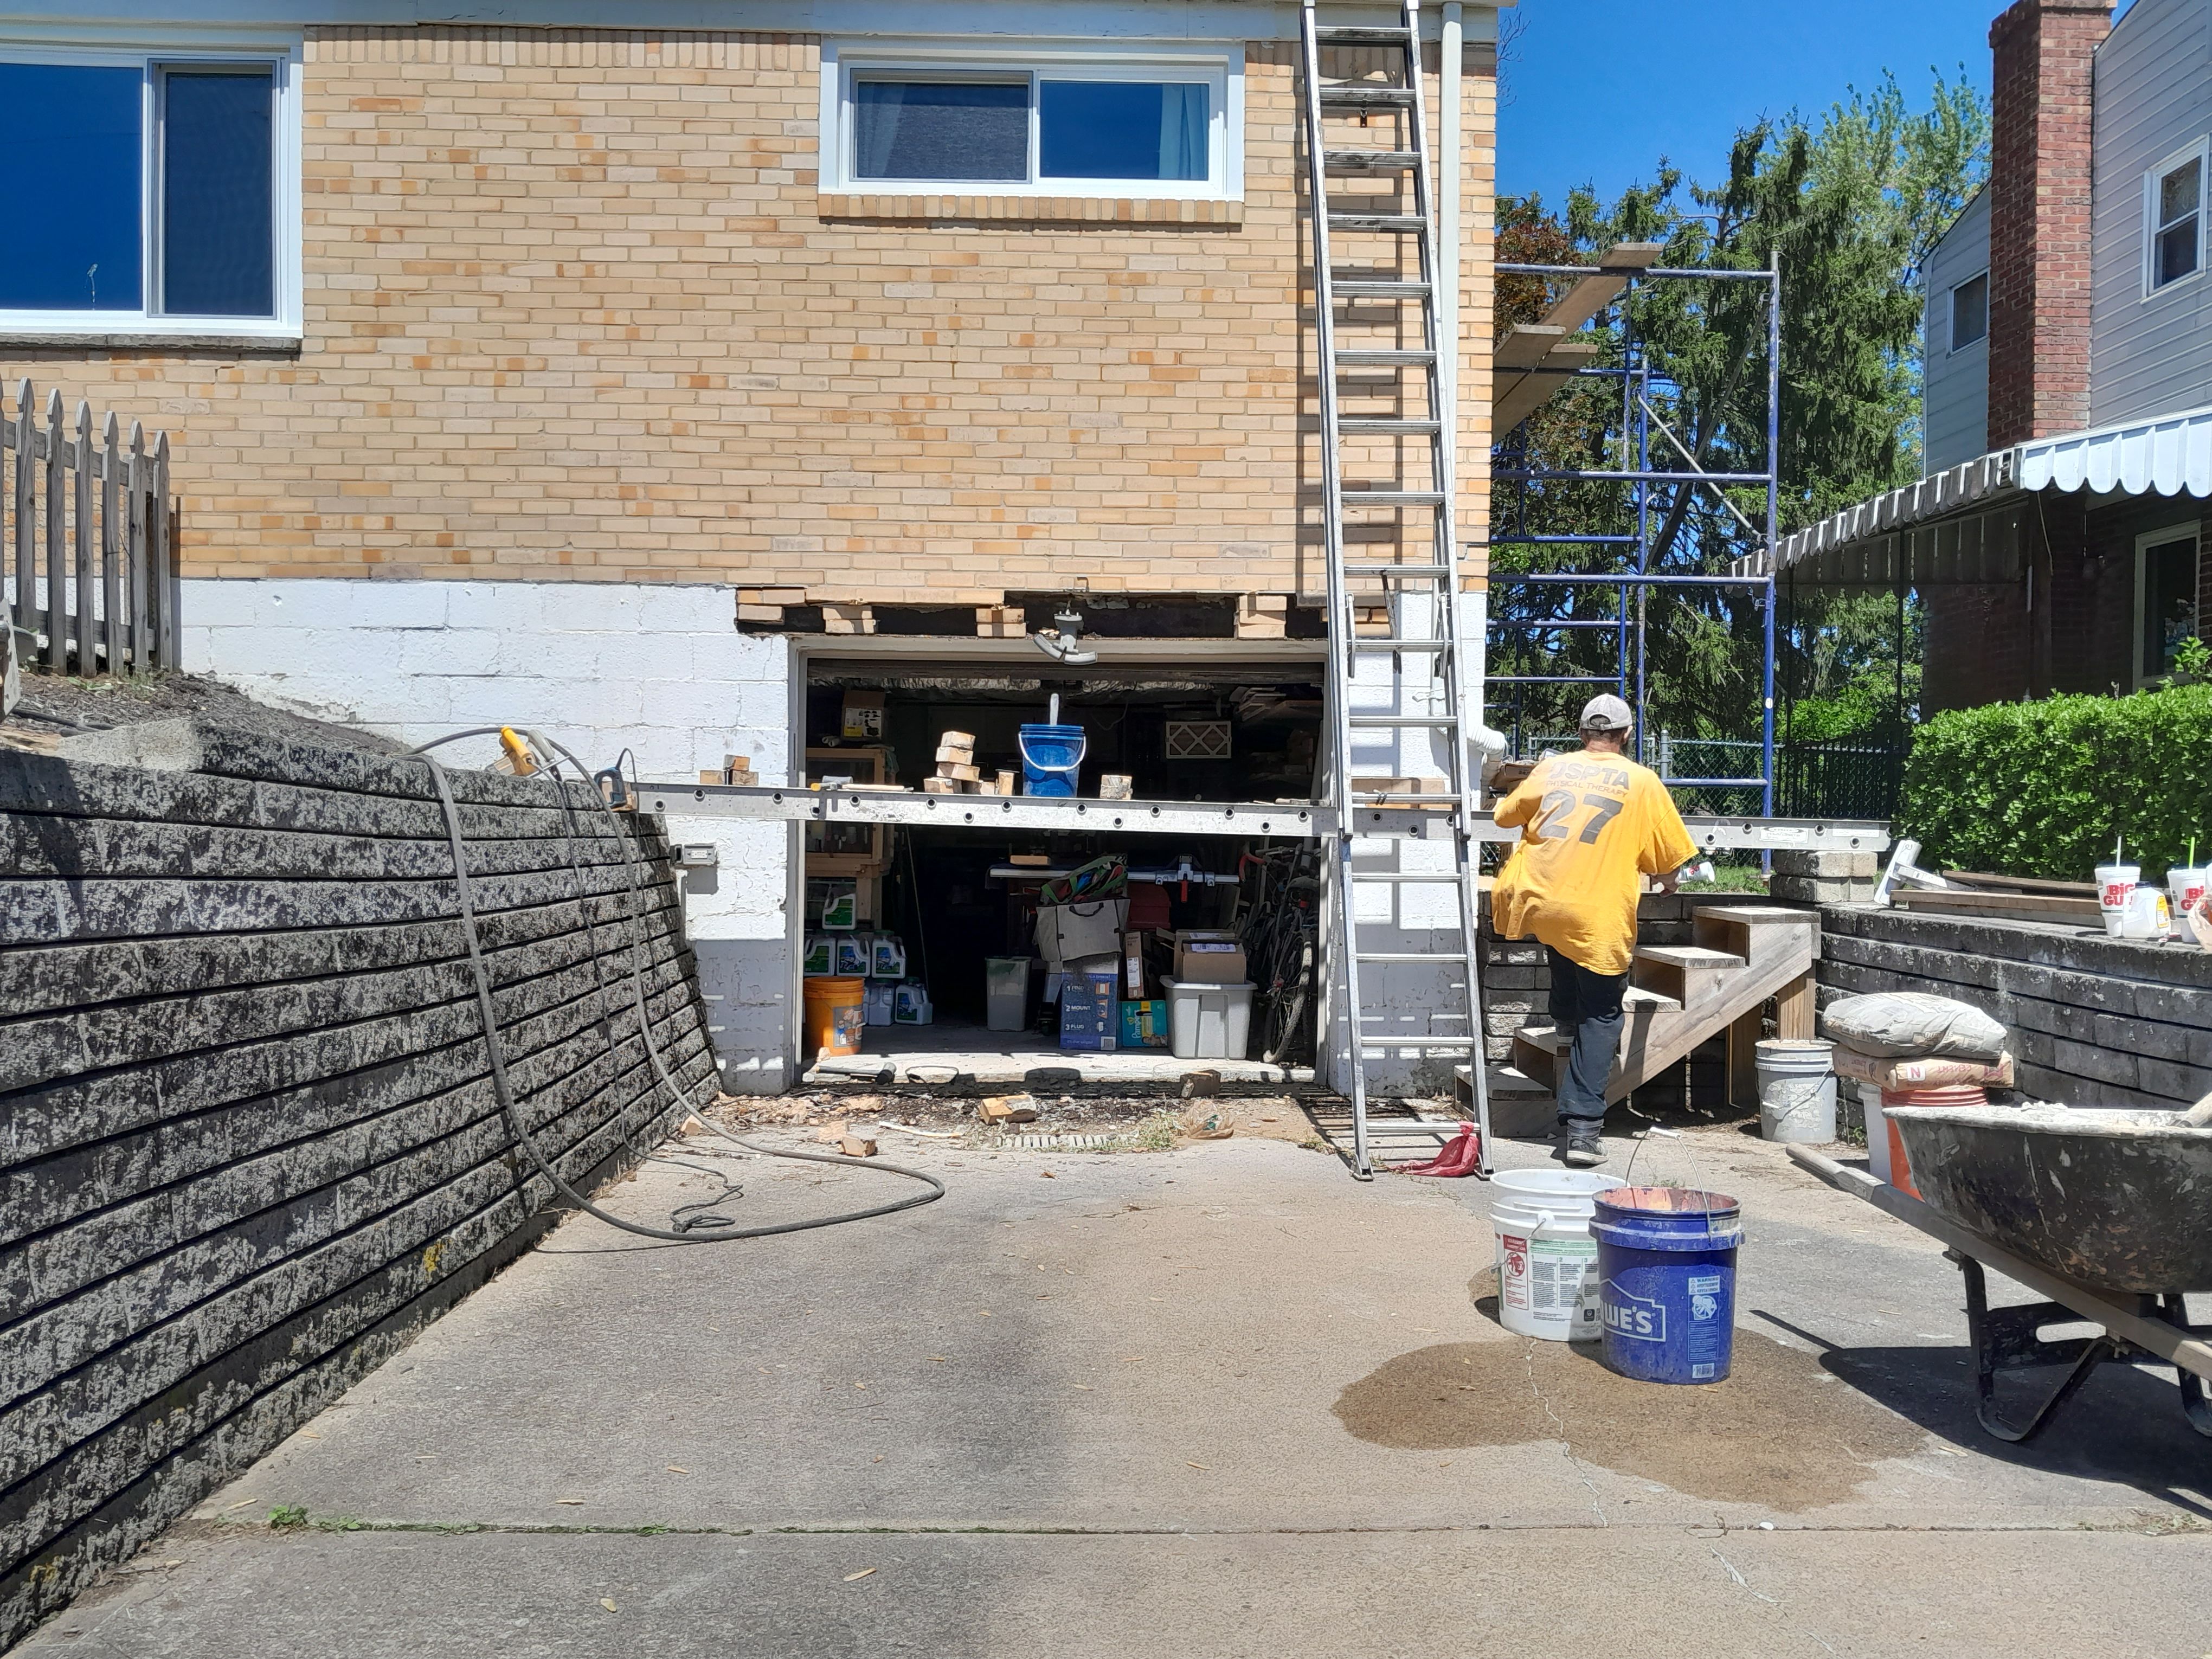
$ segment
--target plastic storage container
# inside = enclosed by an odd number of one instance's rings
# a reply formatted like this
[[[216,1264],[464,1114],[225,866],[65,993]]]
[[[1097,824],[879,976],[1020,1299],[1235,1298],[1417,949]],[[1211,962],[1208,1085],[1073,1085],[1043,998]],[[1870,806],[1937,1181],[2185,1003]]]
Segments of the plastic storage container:
[[[1076,792],[1076,780],[1087,746],[1083,726],[1039,723],[1021,725],[1017,737],[1022,762],[1024,793],[1035,796],[1073,796]]]
[[[1028,1024],[1028,994],[1031,975],[1031,958],[1024,957],[994,957],[986,958],[987,1029],[993,1031],[1010,1032],[1024,1030]]]
[[[1251,983],[1208,983],[1165,978],[1162,981],[1170,1006],[1170,1045],[1176,1059],[1244,1059],[1247,1054],[1252,998],[1255,987]]]

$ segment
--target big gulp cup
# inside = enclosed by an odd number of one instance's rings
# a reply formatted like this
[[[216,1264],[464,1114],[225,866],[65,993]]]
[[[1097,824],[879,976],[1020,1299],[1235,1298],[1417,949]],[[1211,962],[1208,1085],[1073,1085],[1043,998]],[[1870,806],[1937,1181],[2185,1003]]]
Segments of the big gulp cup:
[[[2169,869],[2166,879],[2170,901],[2173,932],[2177,937],[2188,937],[2187,918],[2204,896],[2207,873],[2203,868],[2175,866]]]
[[[2128,896],[2140,881],[2141,867],[2131,864],[2112,864],[2096,867],[2095,875],[2101,915],[2108,936],[2122,937]]]

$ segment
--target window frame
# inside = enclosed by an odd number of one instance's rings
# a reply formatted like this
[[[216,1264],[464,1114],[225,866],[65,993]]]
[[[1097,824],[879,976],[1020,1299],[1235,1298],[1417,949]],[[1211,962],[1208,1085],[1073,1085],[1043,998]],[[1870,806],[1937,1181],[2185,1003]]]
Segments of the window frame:
[[[2203,521],[2184,520],[2136,535],[2135,541],[2134,577],[2131,607],[2131,690],[2140,690],[2151,680],[2164,678],[2162,665],[2157,673],[2147,673],[2144,659],[2144,608],[2148,555],[2152,550],[2188,539],[2195,541],[2197,600],[2201,614],[2204,575],[2205,547]],[[2204,622],[2200,613],[2199,629],[2202,637]]]
[[[1146,41],[1026,42],[964,39],[823,43],[821,58],[819,190],[829,193],[896,197],[981,196],[1036,198],[1158,199],[1242,202],[1243,198],[1243,54],[1242,44],[1182,46]],[[854,84],[868,78],[1026,82],[1030,88],[1027,179],[1024,179],[919,180],[860,178],[854,173]],[[1102,81],[1200,82],[1208,85],[1208,179],[1193,181],[1042,177],[1041,81],[1063,78]]]
[[[2143,180],[2143,221],[2142,240],[2142,298],[2144,302],[2179,289],[2202,275],[2206,264],[2208,202],[2212,200],[2212,135],[2205,135],[2175,151],[2146,171]],[[2198,164],[2198,189],[2196,210],[2197,262],[2191,272],[2161,284],[2156,279],[2160,226],[2159,216],[2160,185],[2166,176],[2193,161]]]
[[[33,341],[47,339],[233,339],[295,344],[302,336],[303,263],[301,178],[301,48],[297,46],[198,41],[167,46],[141,40],[111,46],[0,40],[0,62],[70,67],[138,68],[141,74],[140,257],[141,307],[137,311],[0,309],[0,338]],[[270,70],[272,78],[271,316],[173,315],[159,310],[164,81],[170,68],[204,70],[225,66]]]
[[[1985,267],[1948,286],[1946,294],[1947,357],[1975,346],[1986,346],[1989,336],[1989,269]],[[1957,297],[1960,290],[1977,281],[1984,283],[1982,332],[1970,341],[1960,343],[1957,337]]]

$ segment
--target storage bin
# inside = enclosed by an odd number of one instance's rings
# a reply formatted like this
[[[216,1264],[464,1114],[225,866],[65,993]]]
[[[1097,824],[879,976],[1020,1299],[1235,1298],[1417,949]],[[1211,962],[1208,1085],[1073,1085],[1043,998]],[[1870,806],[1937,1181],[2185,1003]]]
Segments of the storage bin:
[[[1024,1030],[1029,1024],[1029,989],[1032,975],[1031,958],[1024,957],[993,957],[986,959],[987,1029],[993,1031],[1012,1032]]]
[[[1252,997],[1255,988],[1252,983],[1218,983],[1182,981],[1169,977],[1163,981],[1170,1005],[1170,1050],[1177,1059],[1244,1059],[1248,1047]]]

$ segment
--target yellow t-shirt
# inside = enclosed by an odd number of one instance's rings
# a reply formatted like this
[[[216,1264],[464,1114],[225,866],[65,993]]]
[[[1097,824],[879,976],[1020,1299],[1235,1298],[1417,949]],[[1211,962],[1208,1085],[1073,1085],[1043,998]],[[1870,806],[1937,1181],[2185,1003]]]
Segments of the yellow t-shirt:
[[[1523,836],[1498,879],[1492,897],[1494,927],[1502,939],[1534,937],[1595,973],[1625,974],[1631,965],[1636,937],[1639,872],[1657,875],[1680,868],[1697,850],[1657,775],[1622,756],[1578,751],[1547,756],[1494,812],[1499,826],[1522,828]]]

